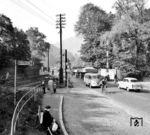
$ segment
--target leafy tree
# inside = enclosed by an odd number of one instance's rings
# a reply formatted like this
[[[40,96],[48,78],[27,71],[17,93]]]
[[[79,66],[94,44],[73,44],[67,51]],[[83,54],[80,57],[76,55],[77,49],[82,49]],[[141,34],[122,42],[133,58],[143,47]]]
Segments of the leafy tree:
[[[115,4],[115,5],[117,12],[116,17],[116,21],[110,32],[105,34],[104,39],[107,40],[113,44],[113,53],[115,57],[113,64],[114,67],[118,67],[126,72],[128,72],[145,71],[147,67],[147,63],[149,55],[149,36],[150,32],[149,25],[149,19],[145,19],[147,15],[148,17],[149,11],[144,9],[144,0],[140,1],[136,0],[117,0]]]
[[[29,41],[30,45],[30,49],[31,49],[32,56],[42,57],[46,55],[44,54],[47,49],[45,45],[45,41],[44,41],[46,37],[43,33],[39,32],[38,28],[34,27],[36,28],[31,27],[30,29],[26,31],[27,37]]]
[[[79,19],[76,24],[75,26],[75,30],[77,33],[78,34],[83,36],[84,40],[84,44],[82,44],[80,52],[81,52],[81,59],[87,62],[92,62],[94,66],[94,63],[98,60],[96,59],[102,55],[96,53],[100,53],[96,51],[98,47],[100,44],[100,39],[99,37],[106,31],[110,30],[112,25],[112,17],[111,15],[106,13],[105,11],[94,5],[90,3],[87,4],[83,6],[80,14]]]
[[[13,27],[11,20],[6,16],[1,14],[0,17],[0,68],[2,68],[9,65],[10,63],[10,52],[13,48],[13,46],[12,42],[14,30]]]
[[[12,52],[12,57],[18,60],[30,60],[31,56],[30,48],[29,46],[29,42],[27,38],[27,36],[23,30],[18,30],[16,27],[14,30],[14,44]]]

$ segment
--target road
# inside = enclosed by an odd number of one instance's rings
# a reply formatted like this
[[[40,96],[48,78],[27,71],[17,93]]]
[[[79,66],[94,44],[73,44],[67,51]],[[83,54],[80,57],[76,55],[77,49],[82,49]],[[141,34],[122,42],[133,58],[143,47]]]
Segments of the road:
[[[150,103],[146,103],[149,101],[148,96],[149,93],[139,93],[131,92],[129,93],[123,90],[119,90],[119,89],[114,87],[110,87],[106,89],[105,93],[101,94],[101,89],[97,88],[92,89],[85,87],[85,86],[82,80],[78,79],[74,79],[74,88],[70,89],[64,96],[64,121],[66,126],[69,133],[69,135],[92,135],[90,134],[97,135],[129,135],[133,134],[140,135],[149,135],[150,133],[150,125],[148,116],[145,115],[149,113]],[[133,127],[135,126],[130,126],[130,118],[133,117],[143,117],[143,126]]]
[[[122,108],[126,108],[126,112],[131,115],[140,117],[144,117],[143,118],[145,121],[150,123],[150,114],[149,116],[150,112],[150,91],[146,91],[146,90],[138,92],[134,91],[127,92],[127,91],[123,89],[119,89],[115,87],[111,87],[106,89],[105,94],[111,98],[115,103],[116,101],[116,105],[117,105]]]

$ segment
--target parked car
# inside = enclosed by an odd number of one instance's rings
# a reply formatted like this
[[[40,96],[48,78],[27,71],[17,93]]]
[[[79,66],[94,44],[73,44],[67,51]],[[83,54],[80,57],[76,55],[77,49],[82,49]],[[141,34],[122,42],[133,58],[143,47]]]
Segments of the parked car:
[[[85,85],[91,87],[89,88],[96,87],[101,87],[102,83],[102,79],[104,78],[100,75],[96,73],[86,73],[84,76],[84,81]]]
[[[141,90],[142,88],[142,86],[136,78],[127,77],[125,78],[121,81],[118,81],[118,88],[123,88],[127,90],[127,91],[134,90]]]

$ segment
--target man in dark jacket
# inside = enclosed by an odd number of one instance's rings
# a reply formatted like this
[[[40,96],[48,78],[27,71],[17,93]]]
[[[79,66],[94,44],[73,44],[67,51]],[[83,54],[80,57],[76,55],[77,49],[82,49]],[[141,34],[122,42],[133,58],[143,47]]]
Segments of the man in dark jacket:
[[[50,109],[51,107],[49,105],[45,107],[43,115],[43,124],[42,122],[44,130],[48,131],[47,132],[47,135],[49,135],[48,128],[49,126],[51,128],[53,120],[53,118],[50,113]]]

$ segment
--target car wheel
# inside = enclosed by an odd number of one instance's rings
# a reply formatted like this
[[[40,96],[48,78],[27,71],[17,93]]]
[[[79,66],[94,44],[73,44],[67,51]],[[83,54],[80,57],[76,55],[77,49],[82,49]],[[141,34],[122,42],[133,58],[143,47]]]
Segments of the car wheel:
[[[118,88],[121,89],[120,85],[118,85]]]
[[[130,90],[127,86],[126,90],[129,92]]]
[[[92,88],[91,84],[90,83],[90,88]]]

